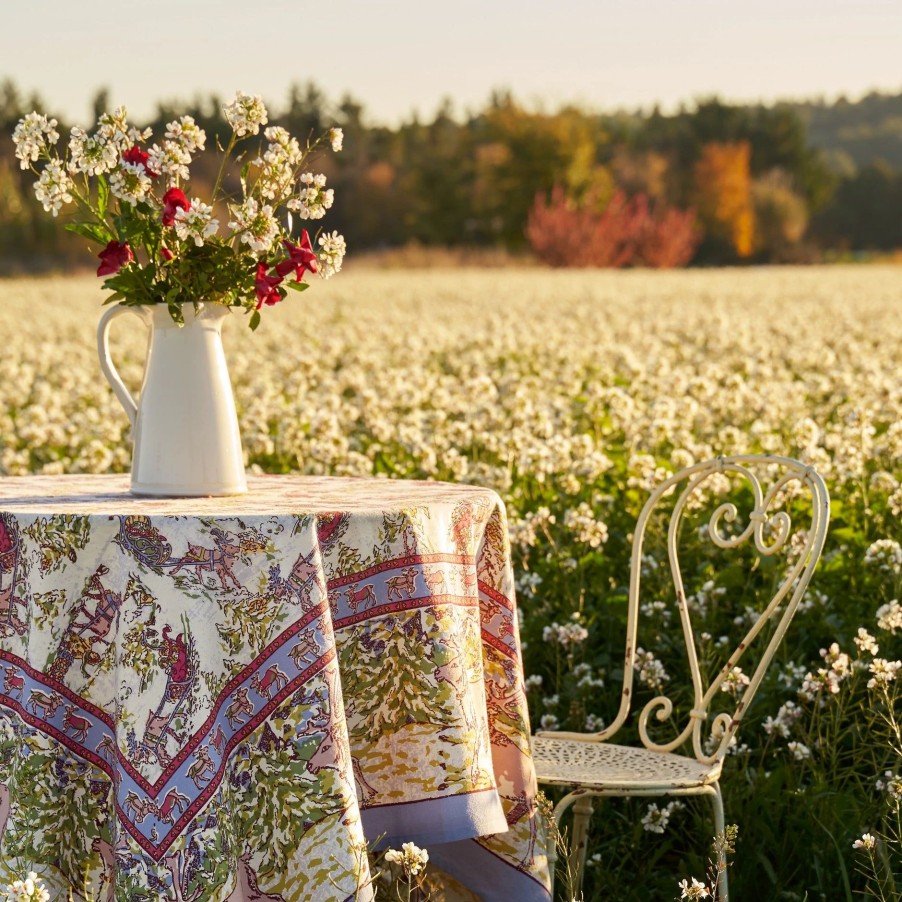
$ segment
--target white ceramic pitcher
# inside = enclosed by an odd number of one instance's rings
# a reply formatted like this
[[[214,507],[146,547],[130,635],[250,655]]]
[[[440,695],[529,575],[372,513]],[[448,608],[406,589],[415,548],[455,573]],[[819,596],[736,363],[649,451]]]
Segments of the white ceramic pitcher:
[[[185,324],[181,328],[172,319],[165,304],[111,307],[101,318],[98,328],[98,351],[102,370],[131,421],[134,445],[131,488],[134,494],[156,496],[199,496],[240,494],[247,491],[242,448],[232,392],[220,333],[229,308],[216,304],[200,304],[196,313],[192,305],[183,307]],[[112,320],[125,313],[135,314],[151,329],[144,378],[138,402],[133,399],[112,362],[109,350],[109,331]]]

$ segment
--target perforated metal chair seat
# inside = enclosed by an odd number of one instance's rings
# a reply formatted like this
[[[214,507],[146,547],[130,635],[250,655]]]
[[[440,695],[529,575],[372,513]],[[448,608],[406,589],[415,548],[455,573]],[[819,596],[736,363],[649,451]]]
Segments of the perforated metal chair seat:
[[[651,751],[642,747],[625,746],[607,742],[584,741],[546,736],[533,736],[531,741],[533,758],[539,782],[556,785],[576,785],[602,793],[616,794],[620,791],[640,794],[644,791],[689,790],[715,783],[721,775],[721,761],[708,765],[678,754]]]

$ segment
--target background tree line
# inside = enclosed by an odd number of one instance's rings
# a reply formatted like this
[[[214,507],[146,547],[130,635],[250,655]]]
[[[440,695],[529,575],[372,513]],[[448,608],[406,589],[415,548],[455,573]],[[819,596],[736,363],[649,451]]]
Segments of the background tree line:
[[[872,94],[858,102],[732,105],[711,97],[668,115],[659,112],[606,114],[570,106],[551,111],[526,107],[507,92],[495,92],[482,109],[458,118],[447,100],[428,122],[415,116],[394,127],[370,123],[361,104],[349,97],[333,103],[314,83],[294,85],[272,119],[300,137],[338,124],[345,130],[344,152],[319,160],[337,196],[328,224],[343,233],[353,251],[390,249],[414,243],[433,247],[488,248],[514,253],[532,252],[551,265],[669,266],[696,263],[814,261],[830,256],[902,249],[902,96]],[[0,273],[84,265],[83,244],[43,211],[32,197],[33,174],[19,170],[9,138],[0,142]],[[228,139],[221,99],[213,96],[181,104],[160,103],[151,125],[157,137],[174,116],[190,113],[208,133],[208,149]],[[21,116],[35,108],[52,114],[37,96],[26,97],[11,80],[0,83],[0,127],[8,137]],[[192,166],[192,192],[209,193],[218,163],[214,153],[205,153]],[[111,107],[105,90],[94,98],[95,113]],[[58,117],[64,137],[71,124]]]

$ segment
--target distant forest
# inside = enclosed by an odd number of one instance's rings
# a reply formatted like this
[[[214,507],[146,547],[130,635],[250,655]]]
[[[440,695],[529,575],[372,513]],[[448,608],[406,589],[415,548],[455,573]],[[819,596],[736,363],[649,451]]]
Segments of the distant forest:
[[[314,166],[327,175],[337,200],[325,223],[345,234],[351,253],[412,246],[475,249],[518,255],[533,254],[549,265],[660,266],[731,264],[746,262],[810,262],[881,255],[902,249],[902,94],[872,93],[857,101],[783,102],[768,106],[728,104],[716,98],[701,99],[673,113],[606,113],[567,105],[553,111],[524,105],[506,90],[494,93],[481,110],[457,117],[447,101],[429,118],[411,118],[392,128],[371,121],[362,104],[350,97],[332,101],[313,83],[292,85],[285,99],[266,98],[272,120],[301,138],[337,124],[345,133],[343,153],[323,155]],[[0,142],[0,273],[62,269],[87,263],[83,241],[68,233],[33,199],[34,174],[20,170],[9,137],[20,117],[34,109],[57,115],[9,79],[0,83],[0,125],[6,138]],[[209,97],[181,103],[161,102],[150,125],[158,137],[175,115],[191,114],[208,133],[208,149],[228,139],[221,98]],[[191,192],[202,197],[211,188],[217,166],[216,153],[205,153],[193,163]],[[112,106],[103,90],[93,99],[96,113]],[[61,135],[67,133],[72,124],[59,115]]]

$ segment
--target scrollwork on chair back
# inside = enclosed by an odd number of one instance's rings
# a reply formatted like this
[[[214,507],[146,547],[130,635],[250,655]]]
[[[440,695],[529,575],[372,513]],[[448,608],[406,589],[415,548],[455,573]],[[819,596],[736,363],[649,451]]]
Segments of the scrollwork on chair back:
[[[662,693],[645,704],[638,717],[639,738],[649,750],[674,751],[690,740],[697,759],[709,764],[724,756],[806,590],[824,545],[829,514],[829,499],[825,483],[812,468],[792,459],[766,455],[721,457],[684,469],[661,483],[646,502],[638,519],[633,544],[623,690],[618,716],[606,729],[592,737],[598,740],[610,739],[629,717],[632,701],[643,550],[649,521],[663,499],[677,493],[667,530],[667,552],[690,674],[692,704],[680,732],[667,742],[655,742],[649,731],[650,718],[662,723],[674,717],[674,702]],[[706,686],[699,665],[689,607],[681,570],[678,540],[688,506],[713,475],[741,476],[751,490],[753,505],[743,521],[735,501],[720,503],[707,520],[706,536],[717,548],[728,551],[752,541],[758,554],[767,558],[785,550],[788,558],[777,590],[713,679]],[[732,711],[710,715],[711,702],[723,683],[765,627],[776,618],[776,622],[745,689]],[[787,511],[773,509],[801,492],[810,498],[810,521],[794,525]],[[765,468],[773,479],[766,489],[758,475]]]

